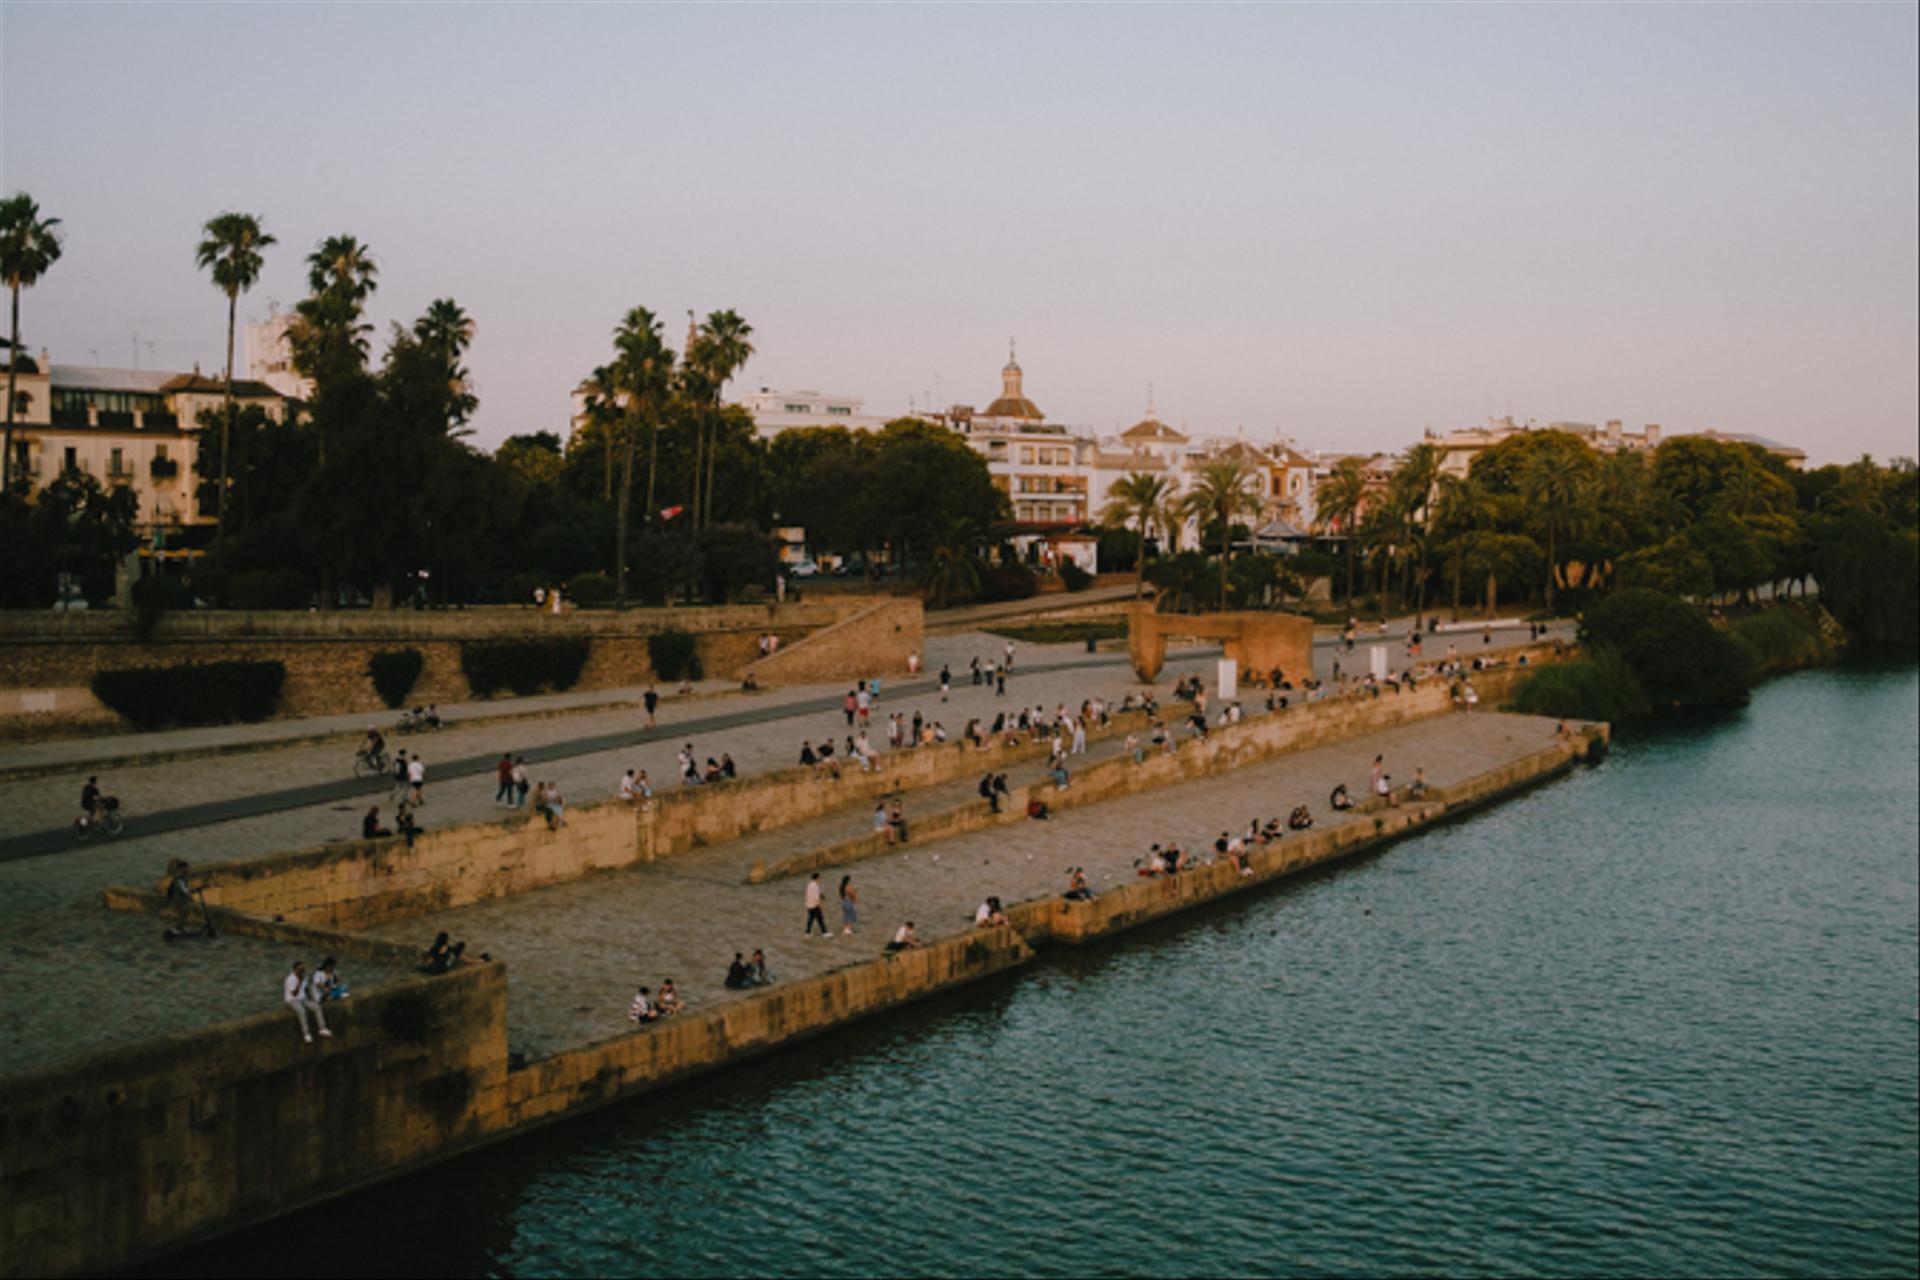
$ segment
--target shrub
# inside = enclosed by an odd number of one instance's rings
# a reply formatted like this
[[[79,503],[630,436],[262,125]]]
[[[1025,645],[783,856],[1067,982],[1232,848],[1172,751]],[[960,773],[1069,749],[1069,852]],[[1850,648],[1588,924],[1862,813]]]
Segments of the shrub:
[[[587,659],[590,643],[584,638],[556,638],[518,641],[480,641],[461,644],[461,666],[473,694],[485,698],[504,688],[521,697],[544,690],[565,691],[576,683]]]
[[[1763,610],[1739,621],[1733,626],[1733,636],[1751,655],[1755,672],[1784,670],[1819,662],[1829,656],[1829,647],[1813,615],[1803,607],[1781,604]]]
[[[1654,706],[1712,706],[1744,702],[1750,663],[1746,653],[1730,636],[1714,627],[1700,608],[1675,597],[1644,589],[1622,589],[1594,606],[1582,623],[1581,637],[1591,650],[1614,649],[1625,661]]]
[[[1140,536],[1132,529],[1102,528],[1099,533],[1097,547],[1097,563],[1102,572],[1129,571],[1134,569],[1140,548]]]
[[[1023,566],[1015,564],[999,564],[982,573],[980,599],[991,602],[1021,599],[1031,597],[1038,588],[1033,573]]]
[[[403,705],[414,686],[424,666],[424,657],[418,649],[409,649],[378,651],[369,656],[368,672],[377,693],[388,708],[397,708]]]
[[[600,607],[613,600],[615,585],[611,577],[602,572],[592,571],[574,576],[566,585],[565,596],[575,604],[584,607]],[[531,599],[531,588],[527,596]]]
[[[1527,714],[1591,720],[1619,721],[1645,714],[1648,709],[1646,695],[1623,658],[1613,650],[1602,650],[1593,658],[1542,667],[1534,673],[1515,695],[1514,709]]]
[[[298,610],[308,608],[311,598],[311,587],[305,575],[296,569],[246,571],[233,574],[228,582],[228,602],[231,608],[242,610]]]
[[[694,636],[677,631],[666,631],[649,636],[647,641],[649,658],[657,679],[669,681],[701,679],[703,673],[697,650],[697,641]]]
[[[142,730],[265,720],[278,706],[285,677],[284,665],[274,661],[236,661],[97,672],[91,683],[92,692],[105,705]]]
[[[1071,560],[1062,560],[1059,572],[1066,589],[1070,592],[1077,592],[1086,589],[1093,581],[1093,576],[1080,567],[1077,563]]]

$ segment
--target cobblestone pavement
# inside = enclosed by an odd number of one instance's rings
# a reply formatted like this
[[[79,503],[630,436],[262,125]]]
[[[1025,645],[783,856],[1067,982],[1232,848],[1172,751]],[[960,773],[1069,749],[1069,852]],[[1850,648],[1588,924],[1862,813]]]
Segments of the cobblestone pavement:
[[[536,1057],[627,1030],[624,1011],[635,987],[670,977],[695,1006],[732,997],[720,983],[732,952],[764,947],[776,979],[795,980],[875,956],[900,922],[914,919],[924,940],[964,931],[981,899],[995,893],[1008,903],[1060,891],[1068,865],[1085,865],[1096,890],[1126,881],[1149,842],[1172,840],[1206,850],[1225,828],[1243,829],[1250,818],[1283,815],[1296,803],[1308,802],[1322,826],[1336,822],[1324,799],[1338,781],[1363,795],[1372,756],[1385,752],[1389,771],[1405,779],[1419,765],[1441,787],[1539,750],[1553,739],[1553,720],[1497,714],[1440,717],[1312,749],[1217,776],[1061,814],[1051,821],[1019,823],[898,852],[821,874],[833,938],[802,937],[804,878],[749,885],[741,881],[742,848],[728,844],[515,897],[379,927],[371,932],[392,941],[422,943],[443,929],[506,961],[509,975],[509,1032],[512,1049]],[[841,938],[835,890],[841,874],[850,874],[860,894],[858,933]]]

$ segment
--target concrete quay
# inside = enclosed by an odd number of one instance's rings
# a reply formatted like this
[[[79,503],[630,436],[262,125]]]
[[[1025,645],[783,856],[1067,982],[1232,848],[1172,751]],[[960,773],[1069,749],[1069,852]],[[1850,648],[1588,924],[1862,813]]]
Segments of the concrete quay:
[[[1396,697],[1336,700],[1217,730],[1208,746],[1184,745],[1171,764],[1134,766],[1109,741],[1076,763],[1076,775],[1136,778],[1096,804],[1065,805],[1051,822],[1012,821],[868,858],[847,868],[861,892],[861,927],[852,937],[802,938],[799,879],[750,883],[745,871],[772,852],[802,854],[859,832],[870,804],[839,804],[726,841],[699,838],[739,823],[723,811],[830,786],[788,769],[670,807],[673,829],[645,835],[647,819],[617,804],[584,807],[562,832],[496,819],[446,831],[429,858],[407,863],[398,844],[323,846],[277,867],[247,890],[271,904],[277,878],[323,870],[324,901],[301,910],[339,916],[338,895],[363,894],[402,872],[452,887],[512,865],[567,874],[547,887],[434,911],[430,895],[393,898],[355,933],[296,911],[283,926],[260,914],[230,932],[249,972],[256,949],[332,947],[353,960],[357,992],[335,1041],[302,1046],[267,976],[233,978],[249,1016],[0,1078],[0,1274],[44,1274],[119,1265],[741,1058],[1030,961],[1047,946],[1090,940],[1373,847],[1571,766],[1605,730],[1597,725],[1570,739],[1537,718],[1447,711],[1446,690],[1436,686]],[[1320,825],[1252,852],[1252,876],[1218,864],[1168,880],[1140,880],[1131,864],[1153,839],[1209,849],[1214,836],[1306,802]],[[1336,781],[1361,794],[1375,753],[1401,783],[1421,766],[1436,791],[1421,804],[1333,817],[1324,798]],[[495,958],[439,980],[399,975],[399,961],[442,927]],[[637,1030],[623,1016],[634,985],[672,975],[690,999],[687,1014]],[[764,991],[729,993],[718,982],[731,951],[765,946],[778,983]],[[74,884],[125,866],[130,883],[152,883],[155,838],[91,864],[59,863]],[[926,754],[928,786],[909,794],[910,814],[963,803],[973,770],[936,770]],[[1060,900],[1066,865],[1086,865],[1100,894],[1085,904]],[[1010,927],[974,930],[971,909],[989,892],[1008,903]],[[880,950],[893,926],[910,917],[927,945],[897,956]],[[1485,707],[1518,672],[1511,668],[1480,681]],[[96,912],[150,937],[150,917]],[[25,873],[60,861],[32,859],[0,870]],[[142,989],[151,1004],[168,1003],[158,984]],[[115,905],[143,908],[138,890]]]

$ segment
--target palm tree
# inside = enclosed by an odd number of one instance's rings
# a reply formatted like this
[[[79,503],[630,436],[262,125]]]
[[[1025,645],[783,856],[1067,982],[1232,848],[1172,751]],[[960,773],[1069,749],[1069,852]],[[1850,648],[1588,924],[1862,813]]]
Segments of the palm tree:
[[[732,309],[712,312],[700,327],[691,351],[686,354],[686,362],[697,367],[701,384],[714,407],[718,407],[725,385],[756,351],[751,343],[752,327]],[[698,501],[701,487],[698,464],[702,452],[697,444],[695,482],[696,508],[710,524],[712,518],[713,488],[717,459],[719,424],[716,418],[713,428],[713,439],[705,448],[706,470],[704,501]],[[704,429],[697,423],[696,428],[704,438]]]
[[[625,452],[617,518],[616,600],[624,605],[626,597],[627,534],[630,514],[634,454],[640,423],[648,424],[650,441],[645,511],[650,520],[655,498],[659,410],[671,388],[675,354],[665,345],[660,321],[648,308],[636,306],[629,311],[614,332],[615,359],[611,368],[624,408]]]
[[[1366,475],[1363,462],[1358,457],[1345,457],[1337,463],[1327,481],[1319,487],[1315,500],[1317,513],[1329,526],[1337,527],[1346,540],[1348,555],[1347,600],[1350,608],[1354,597],[1357,548],[1356,540],[1358,517],[1366,498]]]
[[[583,384],[585,415],[591,427],[600,434],[604,448],[603,487],[602,500],[611,502],[613,495],[614,448],[621,415],[619,390],[612,366],[603,365],[594,369]]]
[[[370,250],[351,235],[337,235],[324,239],[308,257],[310,288],[316,293],[330,293],[347,297],[362,304],[377,288],[378,267],[372,259]]]
[[[213,282],[227,298],[229,311],[226,348],[225,387],[220,443],[220,466],[216,524],[216,555],[223,545],[225,528],[225,507],[229,483],[229,456],[233,406],[233,365],[238,296],[256,284],[263,264],[262,251],[277,241],[264,230],[259,216],[228,211],[203,224],[203,237],[196,250],[197,266],[210,270]]]
[[[1221,609],[1227,608],[1228,590],[1228,571],[1231,547],[1231,525],[1236,515],[1257,513],[1260,508],[1259,498],[1247,488],[1247,483],[1254,473],[1248,465],[1237,458],[1221,457],[1202,464],[1191,488],[1181,500],[1182,510],[1195,518],[1203,534],[1208,524],[1217,522],[1221,529]]]
[[[16,409],[16,381],[21,349],[19,334],[19,301],[22,288],[32,287],[61,254],[60,218],[42,218],[36,202],[23,191],[0,202],[0,272],[11,294],[11,321],[4,440],[0,445],[0,493],[11,490],[11,469],[14,456],[13,431]]]
[[[1437,524],[1448,540],[1448,561],[1452,586],[1452,619],[1458,622],[1462,593],[1462,580],[1472,541],[1490,523],[1491,503],[1483,487],[1469,477],[1456,474],[1446,474],[1439,477],[1436,483],[1435,511]]]
[[[1415,629],[1423,623],[1428,551],[1430,547],[1435,486],[1439,473],[1440,453],[1432,444],[1423,442],[1410,448],[1390,484],[1389,496],[1400,517],[1400,535],[1410,547],[1407,557],[1408,597],[1417,591]]]
[[[1124,526],[1130,522],[1136,527],[1139,540],[1136,555],[1135,599],[1142,595],[1147,540],[1153,528],[1167,526],[1175,488],[1172,478],[1144,472],[1132,472],[1112,486],[1108,502],[1102,513],[1102,519]]]
[[[378,269],[368,249],[351,235],[341,235],[325,238],[307,258],[310,296],[296,305],[295,321],[288,334],[297,370],[314,383],[317,395],[333,377],[360,369],[368,352],[365,338],[368,328],[362,320],[365,301],[377,288]]]
[[[945,608],[952,595],[969,593],[978,589],[980,582],[979,564],[973,553],[974,534],[972,525],[949,517],[931,536],[926,558],[920,573],[920,586],[933,594],[933,608]]]
[[[440,298],[430,303],[426,312],[415,322],[413,333],[422,346],[436,355],[447,373],[447,392],[452,426],[464,423],[477,402],[471,392],[469,372],[458,363],[471,343],[476,330],[475,323],[459,304],[451,298]]]
[[[1542,447],[1531,453],[1521,467],[1517,478],[1519,495],[1527,506],[1530,520],[1545,532],[1547,541],[1546,608],[1549,615],[1554,611],[1555,584],[1558,568],[1558,547],[1560,535],[1580,518],[1578,508],[1590,492],[1584,481],[1591,468],[1591,457],[1582,443],[1564,447]]]

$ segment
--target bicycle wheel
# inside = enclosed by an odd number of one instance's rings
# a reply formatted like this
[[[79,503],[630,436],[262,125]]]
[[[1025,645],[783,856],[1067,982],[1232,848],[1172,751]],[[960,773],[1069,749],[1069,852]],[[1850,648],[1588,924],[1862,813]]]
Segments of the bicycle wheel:
[[[365,755],[356,755],[352,767],[352,773],[355,778],[372,776],[377,772],[384,772],[377,768],[374,762]]]
[[[112,836],[118,836],[124,828],[124,818],[118,810],[109,812],[101,822],[108,834]]]

